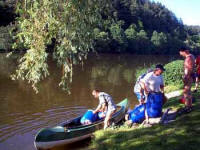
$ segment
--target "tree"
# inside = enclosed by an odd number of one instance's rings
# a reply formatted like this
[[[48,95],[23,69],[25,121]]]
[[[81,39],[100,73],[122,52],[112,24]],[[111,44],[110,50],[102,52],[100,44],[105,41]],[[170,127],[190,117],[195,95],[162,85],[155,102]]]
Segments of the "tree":
[[[130,27],[125,30],[125,34],[128,40],[135,40],[137,35],[137,30],[136,32],[137,26],[134,24],[132,24],[129,26]]]
[[[151,38],[152,43],[156,46],[159,47],[166,43],[167,41],[167,37],[163,32],[159,33],[156,31],[154,31]]]
[[[137,43],[138,47],[137,51],[141,54],[142,52],[143,54],[145,50],[147,53],[150,49],[150,44],[149,39],[146,32],[144,30],[140,30],[137,34]]]
[[[96,28],[94,31],[95,37],[95,41],[94,46],[97,52],[98,51],[104,51],[108,52],[110,50],[109,45],[111,41],[110,36],[109,38],[109,33],[104,31],[99,30],[101,29]]]
[[[119,22],[111,24],[110,28],[109,28],[111,36],[113,40],[112,43],[113,44],[115,49],[120,52],[125,50],[127,46],[126,36],[125,35],[124,31],[121,26],[122,26],[123,22]]]
[[[13,76],[13,79],[17,79],[28,80],[28,82],[32,84],[33,88],[37,91],[37,83],[49,75],[47,62],[48,54],[46,51],[48,45],[52,44],[53,40],[53,55],[58,64],[63,67],[63,75],[60,84],[67,90],[67,81],[71,82],[72,74],[72,68],[73,64],[78,63],[87,57],[88,52],[93,48],[93,43],[94,35],[93,28],[103,25],[103,21],[102,16],[106,14],[108,21],[110,9],[112,11],[111,5],[109,1],[101,0],[102,1],[96,0],[50,0],[19,0],[17,6],[17,13],[19,14],[19,18],[17,20],[17,25],[18,31],[16,35],[16,42],[14,46],[16,48],[21,46],[21,45],[27,49],[26,52],[20,60],[18,68]]]
[[[155,47],[156,51],[160,51],[160,50],[164,49],[167,42],[167,37],[163,32],[159,33],[156,31],[154,31],[151,38],[151,41]]]

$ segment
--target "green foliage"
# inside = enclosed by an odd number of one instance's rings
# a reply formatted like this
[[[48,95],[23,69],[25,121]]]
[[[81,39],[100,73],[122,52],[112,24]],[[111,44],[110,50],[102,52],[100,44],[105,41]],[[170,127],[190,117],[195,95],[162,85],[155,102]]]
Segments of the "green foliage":
[[[116,50],[121,52],[121,51],[125,50],[127,45],[126,38],[124,31],[121,26],[122,26],[122,22],[119,22],[115,23],[111,24],[111,25],[109,29],[111,34],[111,38],[115,41],[112,43],[116,42],[120,45],[116,46],[118,45],[115,46]],[[121,48],[116,48],[119,47]]]
[[[48,5],[49,9],[44,9],[46,6],[41,3],[43,2],[37,1],[32,2],[29,0],[23,0],[18,2],[22,3],[16,7],[14,0],[7,0],[0,3],[0,7],[4,7],[1,14],[4,18],[2,22],[7,22],[6,20],[7,16],[11,16],[9,20],[14,20],[14,14],[10,15],[4,12],[8,10],[13,12],[13,8],[20,8],[17,13],[22,14],[20,18],[24,25],[28,24],[27,17],[31,17],[30,12],[36,12],[37,10],[46,12],[46,18],[49,22],[44,23],[44,30],[48,29],[48,45],[59,45],[60,43],[56,41],[55,43],[51,44],[52,38],[58,39],[58,37],[54,35],[62,30],[64,34],[72,32],[74,34],[68,35],[74,37],[72,44],[73,49],[78,49],[75,43],[82,35],[76,36],[78,31],[75,25],[80,26],[80,31],[85,31],[81,29],[92,29],[89,31],[84,33],[88,38],[90,32],[90,37],[95,39],[94,43],[87,45],[82,44],[80,50],[83,47],[92,47],[93,45],[98,52],[128,52],[140,54],[176,54],[181,46],[188,46],[193,52],[199,53],[200,47],[199,41],[198,39],[200,31],[200,26],[189,26],[183,25],[182,19],[177,19],[174,13],[169,10],[160,3],[156,3],[149,0],[122,0],[94,2],[90,0],[86,0],[85,2],[70,0],[69,2],[63,1],[58,1],[54,0],[50,2],[42,1]],[[99,34],[95,37],[94,35],[96,31],[93,30],[95,25],[91,25],[91,21],[96,24],[99,30]],[[66,22],[70,23],[66,27],[72,28],[72,30],[65,30],[65,26]],[[20,45],[18,39],[18,46],[19,50],[25,43],[24,42]],[[88,2],[90,9],[85,9]],[[43,14],[37,19],[41,21]],[[80,12],[79,16],[75,15],[76,12]],[[102,24],[102,18],[106,19]],[[86,20],[87,24],[81,24]],[[55,8],[52,8],[53,4],[55,4]],[[26,22],[22,19],[26,17]],[[84,42],[88,42],[87,37]],[[87,18],[83,15],[88,16],[92,16]],[[59,23],[62,19],[63,24]],[[71,16],[70,17],[69,12],[72,12]],[[69,39],[67,38],[68,43],[70,43]],[[52,17],[48,17],[49,13]],[[112,22],[114,18],[116,22]],[[49,34],[53,31],[53,35]],[[35,9],[30,9],[31,6]],[[20,30],[22,29],[18,28],[16,29]],[[73,9],[73,11],[68,10]]]
[[[39,0],[31,1],[33,0],[22,0],[18,1],[17,10],[19,17],[17,20],[17,25],[18,31],[15,37],[16,42],[15,44],[15,48],[19,48],[23,45],[27,50],[25,54],[21,59],[17,70],[15,75],[13,75],[13,79],[26,79],[30,83],[32,83],[33,88],[37,91],[36,85],[39,81],[49,75],[48,70],[48,66],[47,61],[48,55],[46,51],[47,45],[51,45],[54,39],[54,47],[53,51],[54,58],[63,69],[63,76],[60,85],[66,88],[66,79],[71,82],[72,74],[72,65],[80,62],[87,57],[88,52],[93,48],[93,40],[95,37],[94,32],[94,28],[103,25],[102,12],[108,16],[108,12],[111,10],[111,6],[109,2],[105,1],[91,0],[78,1],[72,0],[65,1],[55,0],[50,1],[46,0],[41,1]]]
[[[13,79],[24,79],[29,81],[35,89],[38,82],[49,75],[47,61],[48,55],[46,51],[50,45],[55,59],[62,68],[63,70],[63,76],[60,85],[66,88],[66,78],[71,83],[72,73],[72,65],[79,63],[86,58],[89,51],[96,49],[99,52],[128,52],[140,54],[176,54],[181,46],[188,46],[194,51],[199,53],[200,47],[200,40],[199,36],[200,30],[199,26],[185,26],[181,20],[176,18],[175,14],[159,3],[156,3],[149,0],[117,0],[113,1],[83,0],[85,1],[77,0],[41,0],[19,0],[15,6],[15,0],[0,1],[0,8],[4,8],[1,10],[9,10],[9,14],[15,8],[18,17],[14,19],[13,12],[11,16],[10,22],[16,19],[16,29],[17,33],[14,37],[15,43],[13,44],[13,48],[22,49],[27,49],[26,53],[20,61],[20,64]],[[0,39],[0,49],[8,49],[7,44],[5,39]],[[7,13],[0,13],[0,16],[4,14],[4,20],[7,16]]]
[[[163,32],[159,33],[156,31],[154,31],[151,38],[151,42],[157,47],[161,47],[162,45],[167,43],[167,37]]]
[[[165,84],[166,86],[171,85],[178,86],[176,87],[180,87],[184,84],[182,83],[183,67],[183,60],[175,60],[177,61],[173,61],[169,63],[164,66],[166,70],[164,73]]]
[[[128,40],[136,40],[137,34],[136,28],[137,30],[137,28],[135,24],[132,24],[129,26],[130,27],[125,30],[125,34]]]
[[[11,50],[13,41],[12,42],[12,38],[10,32],[12,30],[13,26],[11,25],[5,27],[4,26],[0,27],[0,51],[4,50],[9,51],[7,50]]]

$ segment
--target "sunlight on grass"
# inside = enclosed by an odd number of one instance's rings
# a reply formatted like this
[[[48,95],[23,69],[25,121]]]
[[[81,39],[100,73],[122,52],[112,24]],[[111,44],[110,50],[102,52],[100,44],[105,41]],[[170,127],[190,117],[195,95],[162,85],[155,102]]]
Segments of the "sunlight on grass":
[[[183,115],[177,117],[175,121],[167,125],[156,125],[149,128],[137,128],[137,129],[126,127],[128,126],[124,125],[113,130],[109,129],[105,131],[103,130],[97,131],[90,147],[91,149],[100,150],[154,150],[152,149],[159,150],[195,150],[199,149],[200,139],[199,137],[200,133],[200,103],[199,97],[200,93],[199,92],[193,94],[196,100],[196,101],[193,105],[194,110],[191,113]],[[165,109],[170,107],[176,109],[185,106],[179,103],[179,97],[177,98],[173,98],[168,101],[164,106]]]

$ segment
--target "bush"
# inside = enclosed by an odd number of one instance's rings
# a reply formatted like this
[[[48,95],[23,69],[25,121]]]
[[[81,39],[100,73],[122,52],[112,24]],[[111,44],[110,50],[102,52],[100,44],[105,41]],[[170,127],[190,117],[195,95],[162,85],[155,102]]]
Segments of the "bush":
[[[169,63],[164,66],[166,70],[164,73],[164,78],[166,87],[167,86],[173,86],[182,87],[183,85],[182,79],[183,71],[183,62],[185,61],[181,60],[176,60],[174,61],[173,61]]]

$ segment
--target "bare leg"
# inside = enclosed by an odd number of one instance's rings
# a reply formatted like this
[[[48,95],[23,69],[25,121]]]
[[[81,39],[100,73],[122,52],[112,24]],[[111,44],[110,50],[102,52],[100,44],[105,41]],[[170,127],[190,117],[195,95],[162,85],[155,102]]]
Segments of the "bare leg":
[[[109,128],[110,123],[110,120],[112,116],[115,111],[108,111],[105,118],[104,123],[104,128],[105,130],[108,126]]]
[[[195,88],[195,90],[197,90],[199,85],[199,77],[196,77]]]
[[[188,84],[184,86],[183,94],[184,96],[185,102],[185,106],[189,108],[192,107],[192,100],[191,89],[191,85],[192,81],[191,83],[189,82]]]

